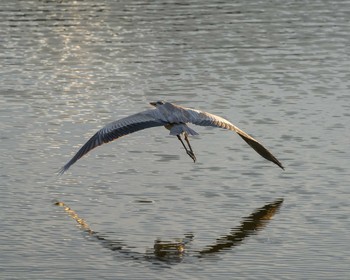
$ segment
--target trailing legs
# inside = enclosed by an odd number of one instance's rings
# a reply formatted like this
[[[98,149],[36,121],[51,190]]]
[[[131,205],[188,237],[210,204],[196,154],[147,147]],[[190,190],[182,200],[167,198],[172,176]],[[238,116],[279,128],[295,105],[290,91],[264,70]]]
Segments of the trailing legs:
[[[182,139],[180,135],[177,135],[177,137],[182,144],[184,148],[185,149],[187,154],[191,157],[194,162],[196,161],[196,156],[195,156],[189,141],[187,133],[184,133],[184,138],[188,145],[189,149],[188,150]]]

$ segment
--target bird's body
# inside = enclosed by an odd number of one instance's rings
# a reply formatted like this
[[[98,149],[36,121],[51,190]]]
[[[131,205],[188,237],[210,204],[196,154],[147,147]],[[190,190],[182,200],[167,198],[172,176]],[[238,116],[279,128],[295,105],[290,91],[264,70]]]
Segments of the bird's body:
[[[64,173],[67,169],[83,156],[93,149],[103,144],[117,139],[128,134],[151,127],[163,126],[169,130],[171,135],[176,135],[184,147],[187,153],[194,161],[196,160],[188,139],[188,135],[197,135],[199,134],[186,125],[190,123],[201,126],[210,126],[224,128],[235,132],[253,148],[259,154],[266,159],[273,162],[283,169],[282,165],[265,147],[252,137],[237,127],[227,120],[221,117],[205,112],[180,106],[168,102],[158,101],[149,103],[156,107],[121,119],[108,124],[100,130],[87,141],[70,161],[60,169],[60,174]],[[188,150],[180,137],[183,135],[189,147]]]

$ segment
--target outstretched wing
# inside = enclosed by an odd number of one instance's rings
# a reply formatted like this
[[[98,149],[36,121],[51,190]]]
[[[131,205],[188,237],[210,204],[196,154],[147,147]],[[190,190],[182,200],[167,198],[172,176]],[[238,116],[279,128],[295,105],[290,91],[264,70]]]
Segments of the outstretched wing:
[[[95,148],[105,143],[107,143],[134,132],[148,128],[159,126],[166,124],[159,118],[157,118],[157,113],[158,113],[156,109],[152,109],[150,110],[144,111],[124,118],[108,124],[92,136],[79,150],[72,159],[59,170],[60,175],[64,173],[72,165],[78,160],[90,151]]]
[[[280,161],[269,151],[260,143],[255,139],[245,132],[237,127],[227,120],[223,118],[216,115],[201,111],[188,108],[180,107],[181,106],[176,106],[178,109],[183,110],[182,117],[183,115],[183,122],[188,122],[192,123],[196,125],[205,126],[209,126],[218,127],[234,131],[249,145],[259,154],[266,159],[273,162],[281,168],[284,169],[284,168]]]

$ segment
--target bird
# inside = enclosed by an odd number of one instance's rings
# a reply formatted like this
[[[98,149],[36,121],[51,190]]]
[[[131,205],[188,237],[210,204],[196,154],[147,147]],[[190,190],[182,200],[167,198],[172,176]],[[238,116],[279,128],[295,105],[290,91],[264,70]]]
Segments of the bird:
[[[219,116],[207,112],[181,106],[169,102],[161,101],[149,102],[154,108],[150,109],[131,115],[108,124],[94,134],[62,168],[57,172],[61,175],[65,172],[77,161],[93,149],[103,144],[110,142],[137,131],[149,128],[163,126],[170,131],[170,135],[176,136],[181,143],[188,155],[196,162],[196,158],[189,141],[189,135],[198,135],[198,133],[189,127],[186,123],[191,123],[195,125],[217,127],[233,131],[237,133],[241,138],[259,154],[266,159],[274,163],[284,170],[284,167],[278,159],[266,148],[254,138],[227,120]],[[188,149],[182,139],[182,135],[188,146]]]

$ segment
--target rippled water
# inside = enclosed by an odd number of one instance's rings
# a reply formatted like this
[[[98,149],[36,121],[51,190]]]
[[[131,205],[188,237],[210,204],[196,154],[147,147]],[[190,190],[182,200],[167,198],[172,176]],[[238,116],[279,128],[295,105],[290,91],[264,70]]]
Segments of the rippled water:
[[[0,6],[0,105],[1,116],[0,177],[0,279],[226,279],[234,277],[249,279],[347,279],[350,272],[349,211],[350,64],[349,1],[119,1],[1,1]],[[94,132],[106,123],[148,108],[148,102],[163,99],[218,114],[228,119],[264,143],[286,165],[284,172],[261,158],[237,136],[227,131],[192,126],[201,135],[191,138],[198,162],[194,164],[183,151],[180,143],[163,128],[145,130],[98,148],[75,164],[64,176],[57,177],[56,172]],[[173,242],[192,237],[184,254],[177,260],[129,257],[152,254],[155,241]],[[255,212],[280,198],[285,200],[270,222],[259,228],[242,229]],[[77,212],[102,239],[90,235],[60,208],[53,204],[61,200]],[[199,253],[226,241],[233,245],[198,258]]]

